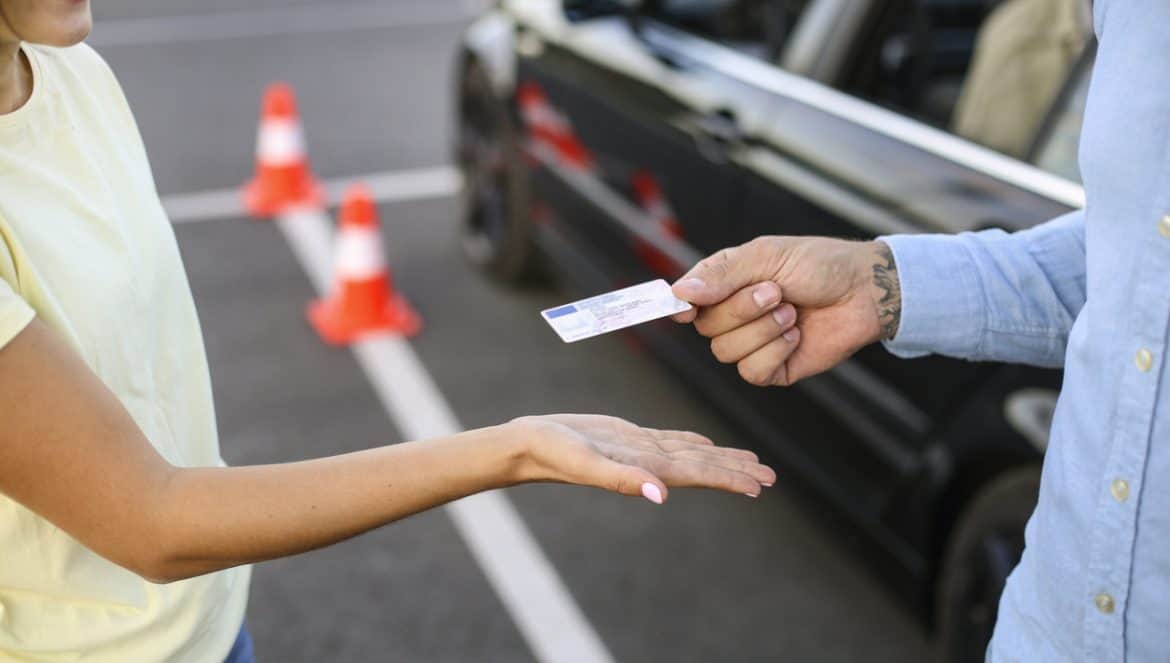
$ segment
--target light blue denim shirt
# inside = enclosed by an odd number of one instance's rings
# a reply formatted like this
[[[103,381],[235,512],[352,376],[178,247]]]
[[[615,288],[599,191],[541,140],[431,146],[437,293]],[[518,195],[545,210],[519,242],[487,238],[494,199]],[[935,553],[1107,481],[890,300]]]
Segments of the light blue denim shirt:
[[[989,655],[989,661],[1053,662],[1170,661],[1170,376],[1166,369],[1170,320],[1170,0],[1095,0],[1094,18],[1099,44],[1080,147],[1080,162],[1087,197],[1087,208],[1015,235],[992,231],[954,236],[898,236],[889,238],[901,279],[904,306],[900,329],[888,348],[902,356],[936,353],[958,357],[1065,367],[1065,378],[1044,463],[1038,506],[1026,529],[1026,549],[1005,590]]]

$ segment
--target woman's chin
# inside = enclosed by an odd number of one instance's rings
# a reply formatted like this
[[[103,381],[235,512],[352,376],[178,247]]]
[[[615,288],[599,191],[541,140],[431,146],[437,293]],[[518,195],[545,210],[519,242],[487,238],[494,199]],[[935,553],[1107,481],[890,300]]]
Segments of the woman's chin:
[[[51,37],[41,40],[35,42],[43,45],[62,48],[74,46],[84,41],[89,35],[91,31],[91,26],[86,27],[66,32],[62,32]]]
[[[88,3],[80,7],[72,8],[67,15],[59,18],[54,18],[51,23],[40,30],[29,30],[29,34],[24,35],[25,40],[33,43],[56,47],[67,47],[75,45],[85,40],[91,32],[93,25]]]

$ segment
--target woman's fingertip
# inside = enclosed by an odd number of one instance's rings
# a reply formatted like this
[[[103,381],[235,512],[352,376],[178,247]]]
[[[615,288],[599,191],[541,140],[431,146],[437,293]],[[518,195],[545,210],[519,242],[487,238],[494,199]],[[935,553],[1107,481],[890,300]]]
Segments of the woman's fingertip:
[[[746,496],[755,499],[759,497],[759,493],[755,494],[748,492],[749,493],[744,493]]]
[[[642,495],[648,500],[656,504],[662,505],[664,501],[662,493],[658,486],[650,482],[646,482],[642,484],[641,489]]]

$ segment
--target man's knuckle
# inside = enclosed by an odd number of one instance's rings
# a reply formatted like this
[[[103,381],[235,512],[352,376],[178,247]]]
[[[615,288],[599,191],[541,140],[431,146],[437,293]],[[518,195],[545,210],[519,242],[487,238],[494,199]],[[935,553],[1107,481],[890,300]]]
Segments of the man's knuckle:
[[[755,386],[764,386],[769,383],[770,377],[770,372],[754,364],[745,361],[738,364],[738,372],[743,380]]]
[[[723,337],[717,337],[712,339],[710,344],[711,352],[718,361],[722,363],[730,363],[734,360],[727,342]]]
[[[786,366],[782,364],[777,371],[773,382],[778,386],[782,386],[786,387],[791,385],[789,374]]]
[[[736,303],[733,309],[733,314],[736,319],[740,321],[750,321],[754,320],[760,316],[760,309],[750,295],[742,297]]]
[[[776,251],[779,238],[771,235],[765,235],[756,237],[746,244],[750,248],[753,255],[758,255],[762,253],[768,253]]]
[[[695,320],[694,325],[696,331],[701,335],[709,338],[713,338],[715,328],[711,321],[709,316],[701,316]]]
[[[717,277],[721,277],[726,275],[733,258],[732,249],[724,248],[703,260],[700,264],[705,271]]]

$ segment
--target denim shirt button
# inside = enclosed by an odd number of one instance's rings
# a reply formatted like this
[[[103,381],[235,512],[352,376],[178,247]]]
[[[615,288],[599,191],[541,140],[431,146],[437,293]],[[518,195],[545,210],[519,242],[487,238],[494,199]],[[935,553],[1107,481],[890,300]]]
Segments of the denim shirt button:
[[[1130,489],[1128,482],[1123,479],[1115,479],[1111,484],[1110,489],[1112,496],[1119,502],[1124,502],[1128,498]]]
[[[1148,349],[1142,348],[1135,354],[1135,364],[1140,371],[1145,372],[1149,371],[1153,364],[1154,358],[1152,353]]]

